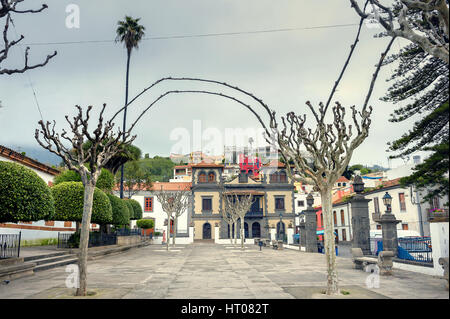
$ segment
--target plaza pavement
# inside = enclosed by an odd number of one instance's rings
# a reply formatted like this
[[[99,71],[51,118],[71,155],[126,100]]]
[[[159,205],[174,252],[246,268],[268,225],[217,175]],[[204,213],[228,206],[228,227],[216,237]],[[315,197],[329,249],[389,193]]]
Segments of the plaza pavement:
[[[163,245],[152,245],[88,262],[88,289],[97,292],[96,298],[128,298],[139,299],[143,298],[200,299],[271,299],[320,298],[320,290],[326,286],[326,266],[324,254],[299,252],[287,249],[279,251],[264,247],[261,252],[256,245],[247,245],[245,252],[228,245],[216,245],[209,243],[196,243],[191,245],[178,246],[167,253]],[[350,292],[349,298],[392,298],[449,299],[444,279],[401,270],[394,270],[394,275],[390,277],[380,277],[380,288],[366,288],[366,279],[369,274],[352,268],[352,262],[350,258],[337,257],[338,275],[341,288]],[[0,284],[0,298],[68,298],[69,290],[64,286],[68,274],[64,266],[37,273],[32,276],[13,280],[8,284]]]

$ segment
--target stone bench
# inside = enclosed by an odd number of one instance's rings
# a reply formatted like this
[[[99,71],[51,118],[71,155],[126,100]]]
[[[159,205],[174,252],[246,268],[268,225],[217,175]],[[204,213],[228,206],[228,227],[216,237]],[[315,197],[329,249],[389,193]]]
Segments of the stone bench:
[[[446,281],[447,281],[446,285],[446,289],[449,290],[449,257],[442,257],[440,258],[439,259],[439,263],[442,267],[444,270],[444,274],[443,276]]]
[[[377,259],[364,256],[361,248],[352,248],[351,250],[352,254],[352,258],[354,265],[354,269],[364,269],[367,265],[374,264],[378,264],[378,263]]]

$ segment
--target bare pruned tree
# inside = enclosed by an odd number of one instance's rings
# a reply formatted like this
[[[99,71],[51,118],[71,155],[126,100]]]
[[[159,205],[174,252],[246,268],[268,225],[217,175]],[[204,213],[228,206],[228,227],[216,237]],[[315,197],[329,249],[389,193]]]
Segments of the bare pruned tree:
[[[241,245],[241,249],[244,249],[245,234],[244,233],[244,220],[245,216],[249,210],[253,202],[253,194],[243,194],[236,192],[230,191],[224,193],[226,208],[228,205],[228,210],[233,215],[232,220],[235,220],[234,225],[236,226],[237,219],[241,220],[240,221],[240,231]],[[237,233],[237,229],[235,226],[235,234]]]
[[[369,13],[359,7],[357,0],[350,0],[351,5],[361,18],[369,18],[376,19],[384,29],[386,33],[394,38],[399,37],[404,38],[418,45],[427,53],[444,61],[449,65],[449,9],[448,0],[398,0],[392,8],[382,4],[377,0],[368,0],[371,5],[373,10]]]
[[[49,7],[45,4],[42,4],[41,8],[37,9],[24,9],[22,10],[16,7],[25,0],[0,0],[0,19],[5,19],[3,30],[3,49],[0,49],[0,75],[5,74],[11,75],[17,73],[23,73],[28,70],[29,70],[44,66],[57,54],[56,50],[53,54],[48,55],[44,61],[40,63],[32,65],[29,64],[29,53],[30,47],[25,48],[24,66],[20,68],[14,69],[5,68],[1,67],[2,62],[5,62],[8,57],[10,49],[21,42],[24,38],[23,34],[17,39],[10,41],[8,38],[8,34],[10,25],[14,26],[14,22],[12,18],[12,14],[39,13]]]
[[[189,195],[186,189],[180,187],[180,190],[168,191],[164,191],[161,185],[161,190],[154,193],[161,205],[163,210],[167,216],[167,229],[166,248],[169,252],[170,232],[170,225],[172,218],[174,221],[174,233],[173,246],[175,243],[176,224],[177,220],[176,219],[186,210],[189,204]]]
[[[225,188],[222,183],[220,193],[221,198],[224,204],[221,208],[221,211],[223,219],[229,226],[229,235],[231,244],[233,244],[233,232],[234,234],[234,244],[237,245],[237,222],[240,216],[235,212],[235,207],[232,196],[228,196],[225,191]]]
[[[79,286],[76,292],[77,296],[85,296],[87,291],[87,261],[90,221],[91,221],[93,198],[94,190],[101,170],[110,159],[122,150],[122,145],[127,145],[132,143],[136,136],[131,136],[130,133],[133,126],[126,132],[121,132],[120,128],[116,134],[113,130],[115,124],[110,120],[105,122],[103,118],[103,113],[107,104],[103,104],[98,120],[97,126],[93,132],[89,132],[89,123],[92,106],[88,107],[84,114],[81,107],[77,105],[78,113],[71,121],[68,116],[65,117],[71,129],[70,136],[67,131],[63,129],[61,134],[57,133],[55,129],[56,122],[54,120],[53,125],[49,122],[39,121],[40,129],[36,129],[35,138],[42,147],[55,154],[61,157],[68,169],[75,171],[79,173],[84,187],[84,202],[82,222],[80,237],[79,268]],[[87,141],[91,142],[91,147],[86,150],[82,145]],[[63,145],[65,141],[70,147]]]

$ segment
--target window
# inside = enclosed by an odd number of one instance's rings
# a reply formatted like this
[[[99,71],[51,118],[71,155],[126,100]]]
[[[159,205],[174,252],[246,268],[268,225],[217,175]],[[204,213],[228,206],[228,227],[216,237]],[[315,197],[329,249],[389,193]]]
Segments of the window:
[[[342,226],[345,225],[345,217],[344,210],[341,210],[340,212],[341,220],[341,224]]]
[[[374,205],[375,214],[376,213],[380,213],[379,205],[379,201],[378,197],[376,197],[373,199]]]
[[[284,202],[284,198],[275,198],[275,209],[278,210],[284,210],[285,208]]]
[[[302,200],[298,200],[297,203],[298,207],[304,207],[304,201]]]
[[[210,182],[210,183],[215,181],[215,174],[211,172],[210,174],[209,172],[208,178],[208,182]]]
[[[211,211],[212,209],[212,199],[210,198],[203,198],[202,201],[202,210],[205,211]]]
[[[439,197],[435,196],[434,196],[431,201],[431,205],[432,207],[430,208],[434,209],[438,209],[440,208],[440,204]]]
[[[206,174],[204,173],[200,173],[198,178],[198,182],[201,183],[206,183]]]
[[[339,188],[341,185],[341,183],[336,184],[338,185]]]
[[[376,229],[379,230],[383,229],[382,228],[381,225],[376,225]]]
[[[342,185],[343,186],[345,187],[346,185],[345,181]]]
[[[346,235],[346,229],[342,229],[342,241],[346,241],[347,240]]]
[[[403,193],[399,193],[400,209],[402,211],[406,211],[406,209],[405,194]]]
[[[276,183],[278,180],[278,174],[276,173],[272,174],[270,176],[270,183]]]
[[[153,212],[153,197],[145,197],[145,204],[144,211],[147,212]]]
[[[408,230],[409,229],[408,224],[402,224],[402,230]]]
[[[286,173],[282,171],[279,176],[280,178],[280,183],[285,183],[287,182],[287,178]]]
[[[336,211],[333,211],[334,225],[337,225],[337,218]]]

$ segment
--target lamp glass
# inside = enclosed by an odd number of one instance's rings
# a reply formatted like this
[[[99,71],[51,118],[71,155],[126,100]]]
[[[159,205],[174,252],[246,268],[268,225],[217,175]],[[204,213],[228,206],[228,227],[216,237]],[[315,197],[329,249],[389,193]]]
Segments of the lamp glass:
[[[383,202],[385,206],[390,206],[392,202],[392,197],[388,194],[390,193],[386,192],[382,199],[383,199]]]

